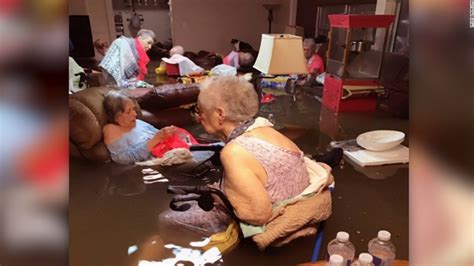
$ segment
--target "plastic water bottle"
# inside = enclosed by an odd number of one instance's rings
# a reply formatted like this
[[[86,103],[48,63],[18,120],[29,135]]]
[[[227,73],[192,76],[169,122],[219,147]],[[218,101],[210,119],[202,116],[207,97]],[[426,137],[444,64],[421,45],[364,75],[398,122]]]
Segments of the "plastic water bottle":
[[[344,265],[345,265],[349,266],[354,258],[355,254],[355,248],[353,244],[349,241],[349,236],[350,236],[347,232],[341,231],[339,232],[338,232],[335,239],[329,242],[327,249],[329,256],[334,255],[332,254],[337,254],[342,256],[344,260]]]
[[[371,262],[373,262],[373,256],[368,253],[361,253],[356,261],[355,261],[350,265],[353,266],[372,266],[375,265]]]
[[[344,260],[342,256],[337,254],[334,254],[330,256],[329,260],[326,264],[326,266],[344,266]]]
[[[373,256],[373,262],[375,266],[391,266],[396,256],[396,250],[394,244],[390,241],[391,235],[387,230],[382,230],[378,232],[377,237],[369,241],[368,248],[369,253]]]

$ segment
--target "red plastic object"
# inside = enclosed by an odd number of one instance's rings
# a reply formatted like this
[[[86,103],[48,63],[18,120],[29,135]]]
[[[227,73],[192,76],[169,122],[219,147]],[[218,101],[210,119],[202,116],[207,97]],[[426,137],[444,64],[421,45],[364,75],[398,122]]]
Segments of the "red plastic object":
[[[331,27],[340,28],[388,28],[395,19],[395,15],[357,15],[351,14],[353,15],[328,15],[329,21]]]
[[[264,104],[269,103],[275,100],[274,96],[273,95],[268,93],[269,94],[264,94],[261,99],[261,103]]]
[[[173,135],[165,139],[160,142],[152,149],[151,153],[156,157],[161,158],[167,151],[178,148],[185,148],[189,149],[191,145],[199,144],[195,138],[187,131],[181,128],[177,128],[177,132]]]
[[[64,178],[67,174],[68,170],[68,163],[69,159],[68,154],[68,144],[61,141],[51,142],[47,144],[48,150],[43,147],[36,150],[33,148],[31,156],[25,164],[23,170],[27,179],[32,183],[39,186],[48,186],[60,182],[60,178]]]
[[[342,99],[343,91],[343,85],[374,85],[375,81],[371,80],[366,81],[360,80],[342,80],[338,77],[333,75],[326,75],[325,78],[323,93],[323,105],[333,112],[351,112],[355,111],[368,112],[375,111],[376,109],[377,100],[375,95],[371,96],[361,97],[350,97],[346,99]]]
[[[166,63],[166,72],[168,76],[180,76],[179,67],[179,65],[177,64],[172,64]]]

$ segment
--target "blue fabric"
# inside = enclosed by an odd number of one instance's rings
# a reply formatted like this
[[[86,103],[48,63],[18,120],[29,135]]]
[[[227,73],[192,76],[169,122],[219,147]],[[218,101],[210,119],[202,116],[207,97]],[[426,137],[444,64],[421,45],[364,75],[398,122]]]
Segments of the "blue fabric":
[[[118,140],[108,145],[107,146],[113,161],[122,164],[130,164],[135,162],[147,160],[147,159],[151,158],[151,154],[146,145],[148,142],[159,130],[147,123],[141,120],[136,119],[136,127],[129,132],[125,134]]]

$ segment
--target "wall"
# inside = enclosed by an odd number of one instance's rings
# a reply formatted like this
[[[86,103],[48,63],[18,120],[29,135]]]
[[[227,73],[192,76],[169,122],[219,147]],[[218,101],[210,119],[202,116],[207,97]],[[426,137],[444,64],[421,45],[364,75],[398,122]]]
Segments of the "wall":
[[[87,6],[85,0],[70,0],[68,8],[69,8],[69,15],[87,15]]]
[[[112,42],[116,37],[114,21],[114,13],[118,11],[122,11],[124,22],[126,36],[131,36],[126,19],[131,17],[132,14],[130,10],[113,10],[112,0],[69,0],[69,15],[89,15],[91,26],[93,40],[100,38]],[[157,40],[162,42],[170,38],[171,38],[171,31],[169,13],[168,9],[150,9],[146,10],[137,10],[137,14],[142,14],[144,19],[143,23],[140,27],[153,30],[157,36]],[[96,59],[100,60],[101,56],[96,52]]]
[[[397,9],[397,1],[399,0],[378,0],[377,2],[375,14],[377,14],[396,15]],[[375,50],[382,51],[384,47],[382,47],[384,39],[384,35],[381,30],[377,30],[376,34],[376,38],[375,42],[374,47]],[[392,37],[393,38],[396,25],[393,25],[397,22],[395,20],[390,27],[388,33],[384,34],[388,34],[387,41],[387,43],[391,42]]]
[[[113,23],[111,0],[69,0],[69,15],[88,15],[91,25],[92,39],[95,40],[99,38],[106,40],[110,42],[115,39],[115,35]],[[94,58],[99,59],[102,57],[95,51],[96,56]]]
[[[137,9],[136,13],[142,16],[144,20],[141,25],[141,29],[149,29],[155,32],[157,41],[163,42],[171,37],[171,28],[170,23],[169,10],[165,9],[161,9],[143,10]],[[114,9],[114,13],[121,11],[124,23],[125,33],[126,36],[132,36],[128,27],[130,21],[126,21],[134,14],[130,10],[126,10]]]
[[[317,16],[317,3],[313,0],[298,0],[297,5],[297,10],[296,25],[304,28],[304,37],[314,37],[315,32],[315,28]]]
[[[326,34],[324,33],[318,33],[316,28],[318,11],[317,10],[319,6],[329,7],[329,9],[337,10],[338,8],[336,6],[350,5],[354,5],[360,7],[364,5],[371,4],[375,4],[378,0],[298,0],[297,5],[297,10],[296,25],[304,28],[305,37],[314,37],[320,34]]]
[[[269,1],[255,0],[170,0],[172,37],[175,44],[183,45],[186,50],[193,51],[206,50],[216,52],[222,54],[227,54],[231,49],[230,40],[233,38],[242,40],[251,44],[255,49],[259,49],[261,34],[268,31],[267,10],[263,8],[262,4]],[[290,1],[283,0],[280,7],[274,13],[274,19],[272,25],[272,33],[282,33],[289,20]]]

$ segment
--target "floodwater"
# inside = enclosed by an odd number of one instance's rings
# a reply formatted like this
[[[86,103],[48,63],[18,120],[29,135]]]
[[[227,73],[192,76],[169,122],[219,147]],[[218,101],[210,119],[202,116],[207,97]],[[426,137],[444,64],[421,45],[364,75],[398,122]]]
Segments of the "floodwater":
[[[300,238],[281,248],[270,248],[260,252],[251,240],[245,239],[233,250],[222,255],[215,252],[206,253],[189,243],[206,240],[202,235],[185,229],[167,226],[159,221],[159,214],[169,209],[169,203],[173,195],[166,192],[169,184],[194,184],[198,181],[165,174],[169,182],[150,182],[144,179],[143,167],[133,166],[121,166],[113,163],[99,164],[73,159],[70,163],[70,193],[69,212],[70,224],[69,255],[70,265],[85,266],[154,265],[194,265],[188,259],[203,264],[215,261],[214,265],[293,265],[310,261],[315,237]],[[333,214],[326,223],[319,259],[325,259],[327,243],[335,237],[337,231],[348,231],[356,248],[356,254],[367,251],[368,241],[377,236],[377,230],[386,229],[392,233],[392,240],[396,247],[398,259],[408,259],[408,165],[399,165],[368,167],[359,167],[346,159],[342,167],[333,170],[336,186],[333,196]],[[352,139],[367,131],[379,129],[401,130],[408,136],[408,122],[380,111],[372,113],[344,113],[336,115],[321,107],[320,102],[310,96],[301,94],[294,103],[288,95],[277,96],[275,101],[262,106],[260,114],[266,117],[272,113],[276,121],[276,128],[294,140],[307,155],[326,151],[331,141]],[[190,126],[188,130],[197,135],[204,133],[199,126]]]

